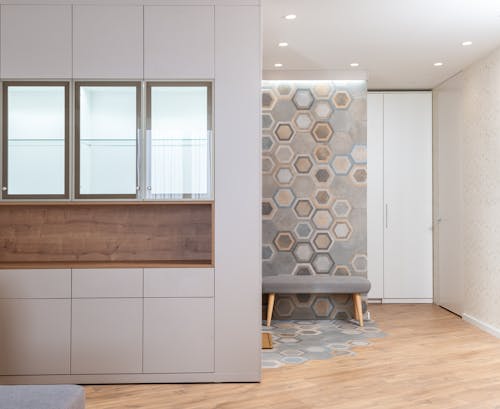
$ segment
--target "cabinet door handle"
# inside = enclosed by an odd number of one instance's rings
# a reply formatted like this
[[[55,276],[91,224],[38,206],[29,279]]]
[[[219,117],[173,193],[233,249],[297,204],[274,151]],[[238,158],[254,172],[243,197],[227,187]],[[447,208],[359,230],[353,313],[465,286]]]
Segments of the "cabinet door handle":
[[[385,204],[385,227],[387,230],[388,226],[388,204]]]

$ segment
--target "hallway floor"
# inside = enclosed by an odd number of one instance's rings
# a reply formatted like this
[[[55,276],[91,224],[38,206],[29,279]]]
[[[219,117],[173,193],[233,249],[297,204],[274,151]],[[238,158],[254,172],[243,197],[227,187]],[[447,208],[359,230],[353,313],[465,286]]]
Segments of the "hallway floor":
[[[341,356],[321,361],[312,361],[299,365],[263,370],[262,384],[127,385],[91,386],[86,387],[87,409],[110,409],[121,408],[162,409],[171,408],[206,409],[210,408],[239,409],[275,408],[284,409],[357,409],[361,408],[380,409],[424,408],[449,409],[500,409],[500,340],[493,337],[468,324],[449,312],[433,305],[370,305],[371,314],[380,329],[386,333],[386,337],[372,340],[372,346],[357,348],[355,356]]]

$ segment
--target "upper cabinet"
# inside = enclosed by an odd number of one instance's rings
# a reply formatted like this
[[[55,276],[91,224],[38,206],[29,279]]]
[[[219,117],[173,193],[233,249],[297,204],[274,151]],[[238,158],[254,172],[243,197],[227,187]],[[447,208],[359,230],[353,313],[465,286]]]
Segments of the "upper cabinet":
[[[76,5],[73,11],[73,77],[78,78],[88,78],[141,79],[143,75],[143,6],[124,6]]]
[[[1,10],[1,45],[0,49],[1,55],[0,71],[3,78],[71,78],[72,73],[71,64],[72,49],[71,38],[71,6],[67,5],[2,5]]]
[[[214,8],[210,6],[144,6],[144,75],[146,79],[209,79],[214,77]]]

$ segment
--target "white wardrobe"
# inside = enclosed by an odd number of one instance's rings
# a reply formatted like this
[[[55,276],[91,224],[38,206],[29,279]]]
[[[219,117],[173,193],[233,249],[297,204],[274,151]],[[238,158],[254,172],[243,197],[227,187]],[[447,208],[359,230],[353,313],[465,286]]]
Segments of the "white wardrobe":
[[[432,92],[371,92],[368,96],[368,170],[369,174],[368,189],[368,277],[372,283],[372,289],[368,295],[369,299],[379,299],[383,302],[432,302],[433,295],[432,186]]]

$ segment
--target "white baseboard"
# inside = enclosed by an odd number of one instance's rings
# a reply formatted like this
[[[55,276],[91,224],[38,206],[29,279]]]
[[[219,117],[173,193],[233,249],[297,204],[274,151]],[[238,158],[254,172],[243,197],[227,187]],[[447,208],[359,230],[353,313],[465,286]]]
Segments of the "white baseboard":
[[[500,338],[500,329],[495,327],[480,320],[465,313],[463,314],[462,315],[462,319],[469,323],[490,334],[498,338]]]
[[[434,303],[432,298],[426,299],[428,298],[408,299],[385,298],[381,300],[383,304],[391,304],[395,303],[402,304],[430,304]]]
[[[382,304],[382,299],[378,298],[368,298],[367,301],[368,304]]]

